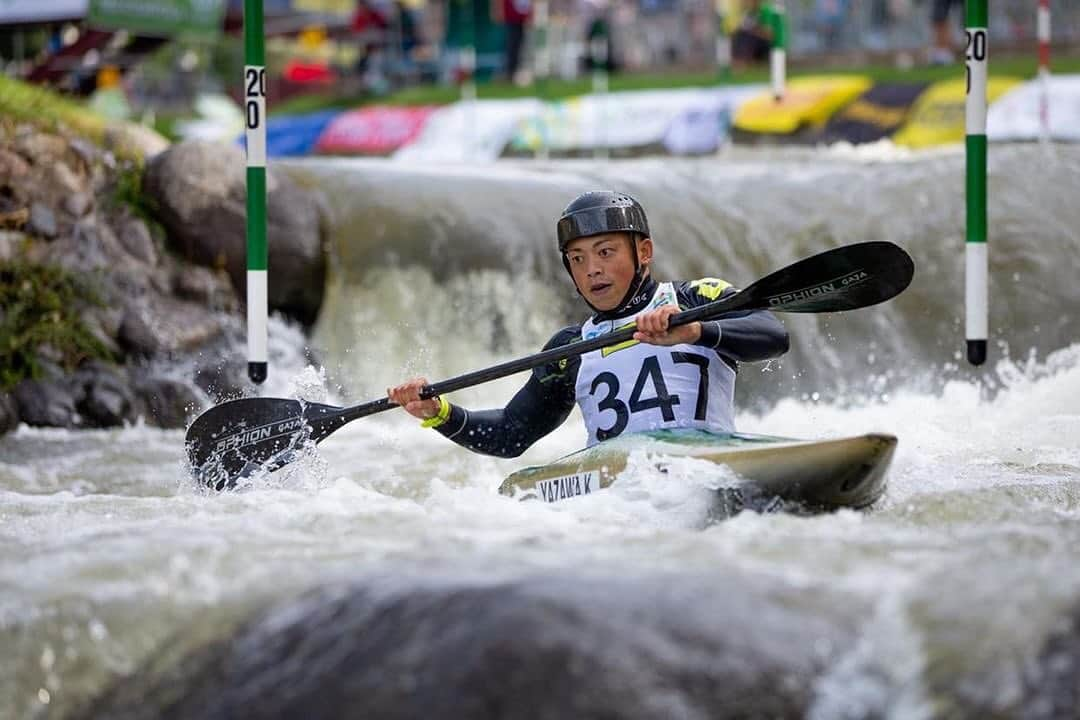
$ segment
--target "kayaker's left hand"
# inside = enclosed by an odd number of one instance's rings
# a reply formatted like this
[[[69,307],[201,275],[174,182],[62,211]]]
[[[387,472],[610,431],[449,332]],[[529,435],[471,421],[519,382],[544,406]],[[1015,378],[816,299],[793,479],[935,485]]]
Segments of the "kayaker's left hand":
[[[668,329],[670,317],[681,310],[675,305],[666,305],[645,313],[637,317],[637,330],[633,337],[640,342],[657,345],[668,346],[678,344],[692,344],[698,341],[701,335],[701,322],[694,322]]]

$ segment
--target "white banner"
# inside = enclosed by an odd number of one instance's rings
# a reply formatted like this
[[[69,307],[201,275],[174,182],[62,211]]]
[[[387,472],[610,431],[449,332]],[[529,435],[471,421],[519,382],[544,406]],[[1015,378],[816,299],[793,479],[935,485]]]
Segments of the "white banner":
[[[1040,81],[1036,79],[1022,84],[1007,92],[990,105],[987,118],[987,135],[989,141],[1018,141],[1039,139],[1041,132],[1040,105],[1041,92]],[[1048,97],[1049,133],[1051,139],[1073,141],[1080,141],[1080,75],[1051,75],[1048,80]]]
[[[393,156],[394,160],[427,162],[489,162],[498,158],[521,121],[539,115],[543,106],[541,102],[532,98],[514,100],[486,100],[462,101],[438,109],[428,119],[418,138],[400,149]]]
[[[36,2],[32,0],[0,0],[0,24],[34,23],[73,19],[80,19],[86,16],[88,8],[88,0],[48,0],[44,2]]]
[[[663,143],[668,152],[677,155],[703,154],[715,152],[728,137],[735,113],[740,104],[764,91],[766,85],[745,85],[719,89],[712,94],[711,103],[686,110],[672,121],[663,137]]]
[[[548,105],[541,115],[523,124],[512,143],[517,150],[534,150],[544,144],[554,152],[579,151],[597,147],[628,148],[667,144],[675,152],[696,152],[696,148],[710,145],[714,150],[720,134],[721,114],[735,110],[732,104],[761,91],[762,86],[741,87],[697,88],[635,91],[588,95]],[[706,132],[707,138],[689,139],[687,132]],[[671,133],[678,120],[682,125]],[[711,127],[715,119],[717,128]]]

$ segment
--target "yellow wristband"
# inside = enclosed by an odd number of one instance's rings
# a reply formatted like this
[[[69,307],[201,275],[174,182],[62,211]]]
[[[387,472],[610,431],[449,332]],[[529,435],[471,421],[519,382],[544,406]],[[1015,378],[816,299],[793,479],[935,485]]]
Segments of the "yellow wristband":
[[[424,428],[435,428],[441,426],[449,420],[451,409],[450,403],[442,396],[439,397],[440,405],[439,412],[434,416],[423,421],[420,425]]]

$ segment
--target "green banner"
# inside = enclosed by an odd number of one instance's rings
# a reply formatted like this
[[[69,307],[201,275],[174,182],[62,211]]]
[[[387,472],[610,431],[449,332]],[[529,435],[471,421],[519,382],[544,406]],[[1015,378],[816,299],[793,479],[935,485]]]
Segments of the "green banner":
[[[89,24],[96,27],[127,30],[134,33],[164,36],[182,34],[216,35],[222,31],[225,0],[90,0],[88,18]]]

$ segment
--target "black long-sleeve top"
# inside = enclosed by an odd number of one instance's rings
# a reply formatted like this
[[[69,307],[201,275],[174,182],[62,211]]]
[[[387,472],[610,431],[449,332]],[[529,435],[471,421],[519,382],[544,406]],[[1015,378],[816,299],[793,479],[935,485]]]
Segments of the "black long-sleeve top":
[[[452,404],[448,420],[436,429],[451,440],[475,452],[506,458],[517,457],[539,439],[553,431],[567,419],[576,401],[576,382],[581,358],[574,357],[534,369],[529,379],[504,408],[473,412]],[[789,343],[788,334],[782,323],[769,311],[743,311],[721,316],[718,320],[702,322],[701,338],[694,344],[715,350],[722,360],[737,372],[739,363],[764,360],[777,357],[788,351]],[[697,307],[737,292],[736,288],[708,281],[674,283],[680,309]],[[581,325],[574,325],[561,329],[544,346],[545,350],[581,340]],[[657,282],[648,277],[638,297],[651,298]],[[624,307],[623,317],[635,314],[641,307]],[[602,314],[595,319],[619,319]]]

